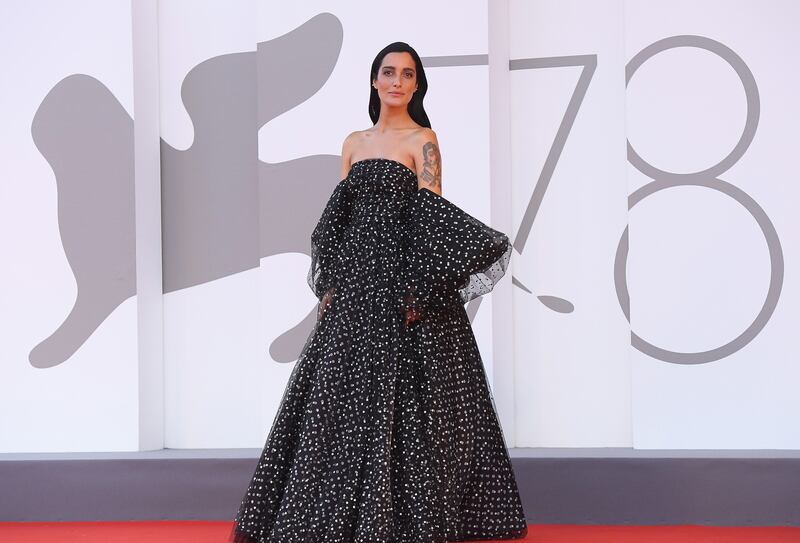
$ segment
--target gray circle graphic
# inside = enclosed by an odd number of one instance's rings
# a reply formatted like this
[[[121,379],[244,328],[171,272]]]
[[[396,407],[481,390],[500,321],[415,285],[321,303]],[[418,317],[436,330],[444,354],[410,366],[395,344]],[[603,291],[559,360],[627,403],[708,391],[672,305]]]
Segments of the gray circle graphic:
[[[736,200],[752,215],[762,232],[766,241],[770,258],[771,270],[768,291],[761,309],[750,325],[737,337],[724,345],[707,351],[690,353],[672,351],[655,346],[631,331],[631,344],[639,351],[662,361],[679,364],[702,364],[718,360],[731,355],[745,346],[760,333],[774,312],[780,297],[784,275],[784,262],[782,249],[776,229],[765,212],[756,201],[736,186],[718,179],[703,180],[699,179],[671,179],[652,181],[629,196],[629,210],[645,198],[662,190],[682,186],[693,186],[704,187],[716,190]],[[614,267],[615,282],[618,299],[627,319],[630,323],[630,311],[626,267],[628,251],[628,229],[626,228],[617,247]]]
[[[737,337],[722,346],[702,352],[682,352],[672,351],[653,345],[631,331],[631,343],[637,350],[656,359],[675,364],[702,364],[722,359],[740,350],[758,335],[771,317],[779,300],[784,278],[784,260],[780,240],[773,224],[766,213],[755,200],[742,190],[717,177],[732,167],[742,156],[753,140],[760,116],[760,101],[757,86],[752,73],[741,58],[730,49],[717,41],[699,36],[684,35],[665,38],[650,45],[633,57],[626,67],[626,86],[635,72],[644,62],[658,53],[676,47],[696,47],[716,54],[728,62],[739,76],[744,88],[747,101],[747,114],[745,126],[741,138],[730,154],[714,166],[702,171],[690,173],[678,173],[665,171],[648,163],[636,152],[628,140],[628,160],[638,170],[654,180],[639,189],[629,196],[628,209],[632,208],[646,197],[669,188],[684,186],[694,186],[710,188],[728,196],[740,203],[753,217],[764,235],[770,256],[770,281],[768,291],[761,309],[750,325]],[[629,249],[628,228],[625,228],[617,247],[614,266],[614,279],[618,300],[630,324],[630,302],[626,268]]]
[[[710,178],[718,177],[733,166],[743,155],[753,140],[760,117],[760,102],[758,89],[754,76],[741,57],[729,48],[719,42],[702,36],[683,35],[662,39],[645,48],[632,58],[626,66],[626,87],[637,70],[644,62],[661,52],[678,47],[693,47],[705,50],[715,54],[727,62],[740,78],[745,92],[747,108],[745,125],[739,141],[729,154],[718,163],[704,170],[693,173]],[[628,139],[627,146],[628,161],[638,170],[648,177],[656,179],[675,172],[667,172],[648,163],[639,155]]]

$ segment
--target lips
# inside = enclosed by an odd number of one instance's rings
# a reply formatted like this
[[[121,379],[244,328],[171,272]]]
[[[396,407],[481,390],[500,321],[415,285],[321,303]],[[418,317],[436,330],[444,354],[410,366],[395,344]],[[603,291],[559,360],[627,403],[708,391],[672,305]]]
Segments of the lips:
[[[402,95],[402,93],[394,92],[389,92],[390,95],[398,96]]]

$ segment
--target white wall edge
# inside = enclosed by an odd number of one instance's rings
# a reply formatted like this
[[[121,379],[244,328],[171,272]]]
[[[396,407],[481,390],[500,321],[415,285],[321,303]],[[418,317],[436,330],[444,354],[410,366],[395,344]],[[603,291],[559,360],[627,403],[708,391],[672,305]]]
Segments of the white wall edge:
[[[510,119],[510,82],[509,59],[510,50],[509,27],[509,9],[508,0],[491,0],[487,2],[488,16],[488,38],[490,137],[490,204],[491,223],[494,228],[507,233],[513,243],[512,228],[511,144]],[[514,261],[514,256],[504,279],[497,284],[492,293],[492,318],[493,394],[499,419],[508,447],[515,446],[516,413],[514,391],[514,354],[512,296],[511,279]]]
[[[133,55],[134,117],[134,160],[136,260],[137,332],[139,381],[138,385],[139,417],[138,450],[158,450],[164,447],[164,400],[163,307],[161,204],[159,94],[158,18],[158,0],[131,0]]]

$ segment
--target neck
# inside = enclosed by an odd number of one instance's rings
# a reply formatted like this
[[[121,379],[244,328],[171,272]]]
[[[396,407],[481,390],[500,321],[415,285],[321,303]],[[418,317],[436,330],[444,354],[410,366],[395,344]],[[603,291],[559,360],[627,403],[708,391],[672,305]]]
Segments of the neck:
[[[410,128],[416,125],[408,113],[406,106],[396,107],[392,107],[382,104],[379,118],[377,122],[374,126],[375,130],[380,133],[393,130]]]

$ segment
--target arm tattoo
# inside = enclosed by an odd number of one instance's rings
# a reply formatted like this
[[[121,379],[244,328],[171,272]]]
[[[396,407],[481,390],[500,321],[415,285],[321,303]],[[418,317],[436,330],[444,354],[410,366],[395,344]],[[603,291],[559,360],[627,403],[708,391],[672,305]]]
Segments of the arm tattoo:
[[[421,176],[422,180],[426,182],[430,187],[434,187],[440,190],[441,184],[441,158],[438,146],[432,142],[426,142],[423,146],[423,154],[424,158],[423,169]]]

